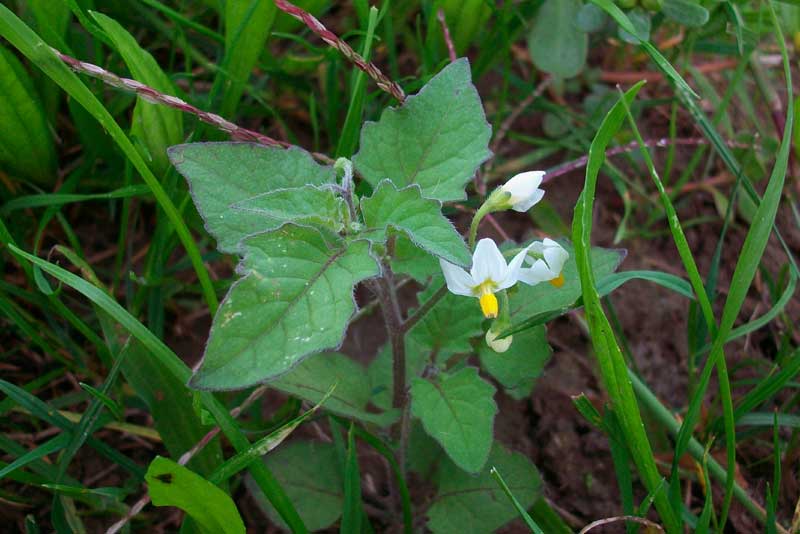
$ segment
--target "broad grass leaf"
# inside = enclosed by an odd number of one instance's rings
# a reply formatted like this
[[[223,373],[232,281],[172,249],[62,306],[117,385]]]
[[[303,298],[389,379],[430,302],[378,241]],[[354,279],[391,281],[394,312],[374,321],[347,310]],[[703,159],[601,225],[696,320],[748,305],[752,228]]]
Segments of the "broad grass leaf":
[[[244,258],[237,271],[245,277],[233,285],[214,318],[207,347],[200,366],[190,381],[192,386],[201,389],[239,389],[275,378],[287,372],[308,355],[338,346],[341,342],[349,319],[355,310],[353,288],[356,283],[378,274],[380,268],[371,254],[366,239],[348,243],[334,235],[325,235],[313,228],[288,224],[278,229],[249,237],[243,242]]]
[[[541,479],[535,466],[522,454],[510,451],[495,441],[485,467],[477,476],[464,472],[451,462],[446,460],[442,461],[437,475],[438,481],[438,490],[428,511],[428,528],[435,534],[483,534],[494,531],[516,517],[517,513],[513,504],[507,497],[489,472],[492,467],[501,472],[509,488],[523,508],[529,508],[541,493]]]
[[[450,221],[441,213],[441,203],[435,200],[423,198],[419,186],[414,185],[399,189],[390,181],[386,180],[380,183],[371,197],[362,199],[361,210],[364,218],[366,237],[379,242],[384,242],[388,236],[388,230],[392,228],[401,231],[416,245],[433,255],[458,265],[467,266],[471,263],[471,256],[462,237],[455,229]]]
[[[280,221],[268,218],[256,211],[232,208],[241,203],[275,190],[313,185],[319,186],[334,183],[333,168],[316,164],[308,152],[298,148],[282,149],[247,143],[221,142],[217,143],[194,143],[175,146],[169,149],[170,159],[181,174],[187,179],[195,205],[205,221],[205,228],[216,239],[219,251],[230,253],[239,252],[239,244],[245,237],[280,226]]]
[[[465,367],[453,373],[442,373],[430,380],[415,377],[411,382],[411,414],[421,421],[426,432],[440,443],[454,463],[469,473],[477,473],[484,467],[492,446],[494,417],[497,412],[497,406],[493,399],[495,388],[480,377],[475,367]]]
[[[210,428],[202,424],[194,409],[192,391],[187,388],[185,382],[180,380],[149,350],[137,339],[131,338],[122,350],[127,354],[120,354],[119,358],[124,358],[121,371],[125,379],[147,406],[153,419],[153,423],[167,450],[173,458],[177,458],[190,449],[206,435]],[[218,439],[214,439],[207,445],[188,463],[188,467],[203,475],[209,475],[223,459],[220,443]]]
[[[384,179],[390,179],[398,188],[417,183],[421,187],[423,197],[446,201],[465,199],[465,185],[474,175],[479,165],[488,159],[491,154],[488,145],[492,130],[487,122],[478,92],[472,84],[469,64],[466,59],[459,59],[446,67],[429,81],[416,95],[409,96],[402,106],[385,109],[378,122],[366,122],[362,129],[359,152],[353,157],[354,166],[374,188]]]
[[[131,130],[133,135],[139,138],[148,153],[142,155],[150,162],[152,170],[161,176],[170,167],[166,149],[183,141],[183,112],[161,105],[151,103],[139,98],[134,109]],[[112,18],[97,12],[90,13],[115,46],[131,73],[134,79],[165,94],[175,94],[175,87],[149,52],[140,47],[135,38],[121,25]]]
[[[578,0],[545,0],[539,10],[534,24],[528,38],[528,46],[531,57],[535,65],[541,70],[562,78],[570,78],[580,73],[584,68],[588,51],[588,35],[578,27],[577,20],[583,3]]]
[[[184,510],[194,521],[200,531],[205,534],[245,534],[244,524],[232,499],[223,491],[197,474],[169,459],[157,456],[150,464],[145,478],[152,503],[157,506],[173,506]]]
[[[276,17],[277,9],[273,2],[266,0],[240,0],[225,2],[225,53],[215,81],[215,88],[223,91],[222,103],[219,110],[221,116],[232,117],[237,108],[252,71],[263,51]]]
[[[31,179],[40,184],[47,184],[55,179],[56,165],[56,156],[53,141],[45,115],[42,103],[27,72],[20,61],[4,47],[0,45],[0,126],[0,165],[13,175]]]

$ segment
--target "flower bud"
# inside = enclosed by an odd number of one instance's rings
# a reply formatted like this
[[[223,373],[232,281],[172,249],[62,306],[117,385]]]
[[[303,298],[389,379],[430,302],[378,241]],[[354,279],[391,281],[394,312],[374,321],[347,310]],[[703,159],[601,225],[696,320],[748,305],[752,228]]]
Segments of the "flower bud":
[[[498,340],[497,338],[500,332],[494,332],[491,328],[486,332],[485,339],[488,346],[497,353],[505,353],[510,347],[513,340],[513,336],[508,336]]]

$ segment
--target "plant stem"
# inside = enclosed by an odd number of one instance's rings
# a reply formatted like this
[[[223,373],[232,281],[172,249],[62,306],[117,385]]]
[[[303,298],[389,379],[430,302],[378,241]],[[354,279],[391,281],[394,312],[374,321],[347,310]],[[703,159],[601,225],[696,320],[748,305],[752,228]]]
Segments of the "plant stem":
[[[473,218],[470,226],[469,235],[469,246],[470,250],[474,250],[477,234],[478,229],[481,221],[484,217],[490,213],[490,209],[485,202],[478,210]]]
[[[446,285],[443,285],[417,310],[402,324],[402,330],[404,333],[410,331],[448,292]]]
[[[62,53],[55,49],[51,50],[69,67],[73,70],[99,79],[108,85],[123,90],[132,92],[148,102],[168,107],[197,116],[199,120],[216,128],[228,134],[233,138],[240,141],[252,142],[268,146],[287,148],[293,146],[286,142],[277,140],[255,131],[244,128],[233,123],[216,114],[204,111],[174,96],[165,94],[136,80],[125,78],[96,65],[82,61]],[[318,153],[312,153],[313,157],[319,161],[328,164],[333,163],[332,159],[326,155]]]

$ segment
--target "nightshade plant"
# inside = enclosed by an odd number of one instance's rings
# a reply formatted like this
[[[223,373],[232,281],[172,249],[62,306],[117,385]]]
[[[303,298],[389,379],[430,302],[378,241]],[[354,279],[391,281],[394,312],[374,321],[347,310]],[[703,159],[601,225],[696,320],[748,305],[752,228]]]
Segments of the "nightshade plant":
[[[524,213],[543,197],[541,171],[518,174],[488,196],[473,216],[467,244],[444,213],[452,203],[467,200],[467,185],[491,154],[488,145],[491,133],[465,58],[451,63],[399,107],[386,109],[378,121],[363,125],[359,150],[351,159],[339,158],[333,166],[320,163],[307,151],[240,143],[194,143],[171,147],[168,157],[189,183],[194,202],[220,251],[240,256],[239,275],[215,315],[204,356],[189,384],[201,390],[235,390],[262,383],[315,404],[335,385],[324,407],[330,413],[356,421],[370,431],[389,435],[404,473],[407,467],[424,475],[435,464],[438,496],[426,515],[434,532],[462,532],[468,522],[482,532],[491,530],[514,518],[515,510],[488,473],[492,466],[507,477],[517,499],[526,508],[536,500],[539,485],[535,467],[523,456],[509,452],[494,440],[495,388],[485,376],[491,376],[516,399],[528,395],[550,354],[541,317],[576,305],[581,289],[569,243],[551,240],[497,244],[488,237],[477,241],[479,222],[489,214],[510,209]],[[364,284],[382,308],[389,342],[367,368],[337,352],[356,310],[354,288]],[[338,518],[341,503],[331,503],[329,513],[319,513],[320,501],[293,481],[310,455],[306,445],[293,443],[266,458],[310,529],[325,528]],[[595,276],[600,280],[614,271],[622,257],[618,250],[594,250]],[[397,296],[398,284],[410,278],[420,287],[417,306],[405,313]],[[317,471],[307,475],[339,492],[336,472],[323,476]],[[453,511],[477,507],[483,511],[471,517]],[[328,455],[327,445],[317,443],[315,455]],[[477,353],[481,370],[468,358]]]

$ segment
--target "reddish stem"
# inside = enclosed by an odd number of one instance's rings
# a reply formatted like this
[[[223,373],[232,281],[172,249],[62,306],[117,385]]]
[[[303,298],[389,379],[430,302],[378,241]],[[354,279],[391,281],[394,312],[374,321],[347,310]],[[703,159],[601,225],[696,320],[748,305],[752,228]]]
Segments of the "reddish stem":
[[[456,52],[448,26],[446,20],[444,10],[440,7],[437,12],[437,17],[441,24],[443,33],[444,40],[446,44],[448,50],[450,61],[452,62],[456,61],[457,57]]]
[[[136,80],[125,78],[96,65],[82,61],[62,53],[56,49],[52,49],[59,59],[74,70],[97,78],[109,85],[120,89],[133,92],[138,96],[154,104],[160,104],[187,113],[197,116],[201,121],[227,133],[236,140],[252,142],[268,146],[287,148],[293,145],[286,142],[277,140],[258,132],[241,127],[229,121],[218,115],[204,111],[174,96],[165,94]],[[324,154],[311,153],[316,159],[325,163],[333,163],[333,160]]]
[[[317,19],[309,13],[291,3],[284,0],[274,0],[275,5],[281,10],[304,23],[310,30],[321,38],[324,42],[340,51],[346,58],[355,64],[358,68],[366,73],[375,81],[379,88],[390,94],[401,103],[405,101],[406,96],[401,87],[385,75],[371,62],[367,61],[334,33],[329,30]]]

